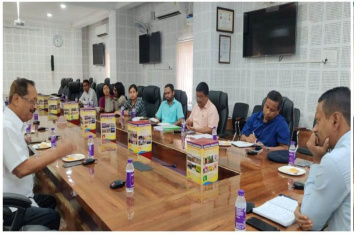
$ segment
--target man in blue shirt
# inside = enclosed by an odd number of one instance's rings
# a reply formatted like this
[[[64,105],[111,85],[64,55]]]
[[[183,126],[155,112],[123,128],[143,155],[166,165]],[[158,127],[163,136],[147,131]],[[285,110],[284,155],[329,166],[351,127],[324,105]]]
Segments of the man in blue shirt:
[[[253,114],[247,121],[242,131],[240,140],[252,143],[260,142],[267,151],[278,150],[288,150],[288,146],[290,142],[290,134],[288,125],[285,119],[279,114],[283,100],[282,95],[278,92],[273,90],[268,93],[265,104],[264,103],[263,111]]]
[[[156,118],[163,123],[170,123],[176,125],[180,125],[184,116],[182,107],[181,103],[174,98],[174,94],[175,94],[174,90],[174,86],[171,84],[167,84],[164,89],[164,95],[166,100],[162,102],[156,114]]]
[[[351,223],[351,212],[352,208],[351,203],[351,149],[350,112],[351,106],[350,102],[351,98],[349,87],[338,87],[327,91],[319,98],[315,116],[316,124],[313,129],[312,134],[306,145],[313,155],[313,163],[310,168],[309,176],[305,185],[303,198],[295,212],[295,218],[298,225],[304,230],[322,230],[328,223],[328,230],[333,231],[350,231]]]

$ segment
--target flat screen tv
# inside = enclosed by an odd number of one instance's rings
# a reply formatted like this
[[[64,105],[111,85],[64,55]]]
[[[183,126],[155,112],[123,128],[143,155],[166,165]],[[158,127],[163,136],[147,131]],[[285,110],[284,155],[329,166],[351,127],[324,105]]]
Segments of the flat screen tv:
[[[105,48],[103,43],[98,43],[100,44],[93,44],[93,65],[99,65],[104,66],[105,64]]]
[[[289,3],[285,4],[244,13],[243,49],[243,57],[253,57],[277,55],[290,55],[295,54],[296,48],[296,33],[297,11],[297,3]]]
[[[147,34],[139,36],[139,63],[141,64],[154,63],[160,63],[161,61],[161,36],[160,32],[156,32],[149,35]]]

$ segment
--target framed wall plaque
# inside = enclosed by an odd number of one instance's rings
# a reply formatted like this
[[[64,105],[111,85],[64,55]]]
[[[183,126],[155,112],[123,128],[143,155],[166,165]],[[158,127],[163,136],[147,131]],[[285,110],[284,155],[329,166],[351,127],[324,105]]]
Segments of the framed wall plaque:
[[[217,8],[217,19],[216,30],[222,32],[233,33],[234,31],[234,10],[218,7]]]
[[[230,64],[231,50],[231,36],[223,35],[219,35],[219,63]]]

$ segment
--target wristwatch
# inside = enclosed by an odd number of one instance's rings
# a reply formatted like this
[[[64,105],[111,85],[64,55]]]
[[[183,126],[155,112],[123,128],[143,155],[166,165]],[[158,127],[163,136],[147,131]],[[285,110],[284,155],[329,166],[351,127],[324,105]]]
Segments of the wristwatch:
[[[269,147],[266,147],[266,149],[269,153]]]

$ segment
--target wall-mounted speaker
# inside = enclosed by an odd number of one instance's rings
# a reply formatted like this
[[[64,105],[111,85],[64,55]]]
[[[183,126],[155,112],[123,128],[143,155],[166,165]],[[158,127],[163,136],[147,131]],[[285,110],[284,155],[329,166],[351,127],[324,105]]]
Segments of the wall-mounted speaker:
[[[54,57],[55,56],[51,55],[51,71],[54,71]]]

